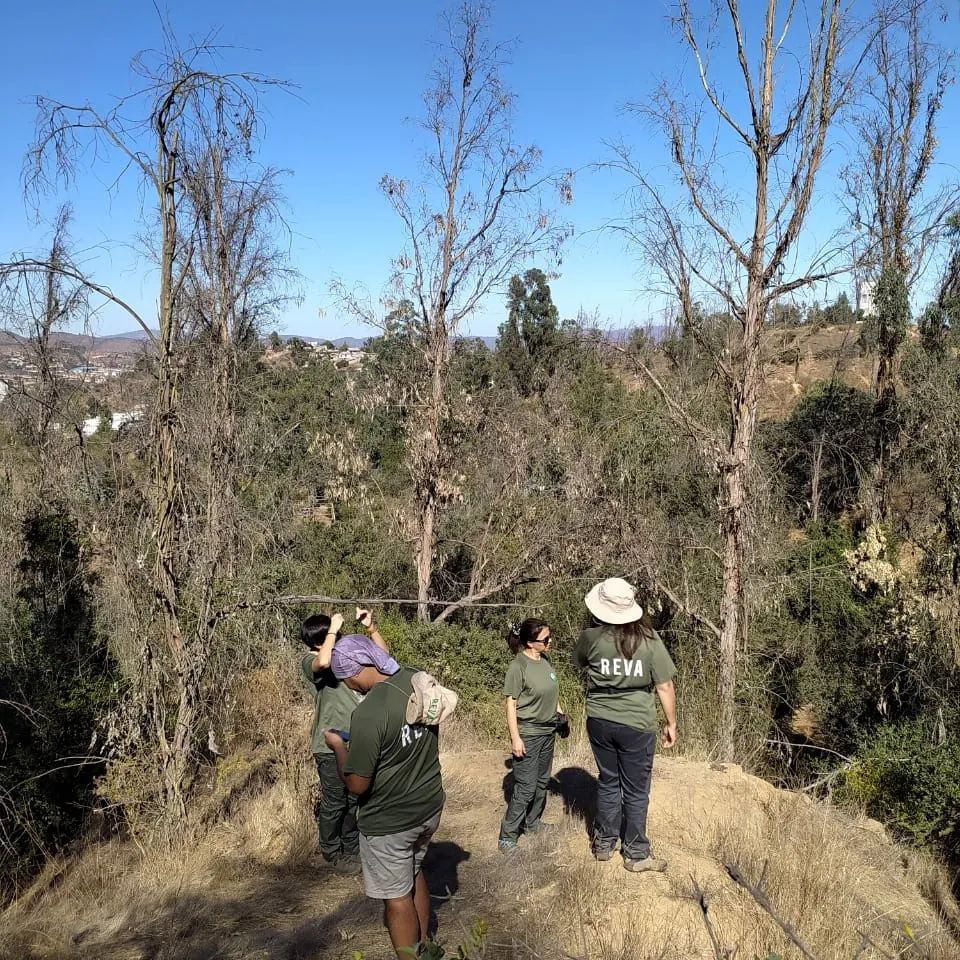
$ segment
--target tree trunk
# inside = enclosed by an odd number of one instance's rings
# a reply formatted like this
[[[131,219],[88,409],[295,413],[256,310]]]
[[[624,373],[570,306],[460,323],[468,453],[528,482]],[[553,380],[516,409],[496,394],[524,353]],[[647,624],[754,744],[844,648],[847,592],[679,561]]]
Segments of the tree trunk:
[[[177,434],[178,396],[177,346],[179,322],[175,270],[178,235],[177,212],[177,154],[178,138],[175,131],[170,144],[165,140],[166,129],[158,124],[161,157],[159,168],[163,173],[160,195],[162,241],[161,245],[157,400],[153,421],[154,489],[154,593],[162,614],[163,638],[169,651],[175,676],[177,700],[174,731],[161,731],[161,750],[167,813],[172,823],[180,822],[185,812],[185,786],[194,716],[189,688],[189,664],[180,622],[176,551],[177,539],[178,477]]]
[[[415,556],[418,585],[418,602],[417,615],[420,623],[430,623],[429,605],[433,563],[436,507],[432,497],[419,505],[417,510],[418,536]]]
[[[445,390],[447,358],[446,320],[435,321],[432,337],[430,362],[431,366],[430,394],[425,417],[421,423],[422,434],[420,438],[421,452],[419,476],[415,478],[415,499],[416,539],[415,558],[418,586],[418,620],[422,623],[430,623],[430,609],[429,604],[436,547],[436,525],[437,507],[442,470],[441,432],[445,414]]]
[[[741,374],[731,391],[731,429],[727,451],[720,472],[719,495],[724,543],[722,588],[720,610],[720,649],[718,683],[719,714],[718,745],[721,760],[731,762],[736,756],[736,697],[739,654],[745,622],[744,610],[745,550],[748,523],[747,508],[747,485],[761,375],[760,340],[766,307],[763,294],[762,278],[759,274],[749,280],[743,329]]]
[[[737,673],[737,653],[741,622],[740,615],[743,590],[742,577],[742,538],[739,528],[742,521],[742,480],[741,471],[732,466],[723,472],[721,479],[721,493],[723,500],[723,521],[722,526],[724,539],[723,578],[720,611],[720,623],[721,627],[718,684],[719,712],[718,739],[720,759],[726,761],[734,760],[736,724],[735,710]]]
[[[897,400],[895,382],[895,366],[896,356],[881,349],[878,365],[875,395],[874,415],[877,426],[876,457],[870,503],[871,519],[873,523],[881,523],[886,516],[887,510],[890,459],[896,433],[894,426]]]

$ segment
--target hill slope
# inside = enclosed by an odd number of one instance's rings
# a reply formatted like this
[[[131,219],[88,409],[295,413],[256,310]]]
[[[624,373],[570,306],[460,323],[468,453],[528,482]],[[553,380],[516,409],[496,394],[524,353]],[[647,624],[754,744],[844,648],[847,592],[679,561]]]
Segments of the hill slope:
[[[443,756],[449,803],[427,863],[441,940],[456,946],[476,919],[489,921],[486,957],[714,958],[695,889],[703,889],[720,946],[737,947],[737,958],[797,953],[767,915],[728,878],[722,863],[735,862],[749,878],[762,880],[777,910],[794,925],[820,958],[852,957],[864,934],[878,946],[866,946],[860,956],[955,957],[960,953],[920,891],[933,875],[887,840],[876,823],[854,820],[729,767],[658,756],[649,828],[657,853],[670,861],[664,876],[627,875],[618,858],[600,865],[589,856],[585,825],[595,792],[594,767],[582,745],[556,761],[547,818],[560,824],[554,833],[524,841],[519,855],[505,860],[495,848],[507,772],[502,751],[460,751]],[[316,839],[307,801],[313,773],[304,765],[249,799],[202,841],[165,854],[115,840],[92,848],[62,873],[54,869],[2,916],[0,955],[10,958],[109,960],[323,960],[361,955],[366,960],[391,956],[378,905],[363,898],[359,879],[338,877],[309,851]]]

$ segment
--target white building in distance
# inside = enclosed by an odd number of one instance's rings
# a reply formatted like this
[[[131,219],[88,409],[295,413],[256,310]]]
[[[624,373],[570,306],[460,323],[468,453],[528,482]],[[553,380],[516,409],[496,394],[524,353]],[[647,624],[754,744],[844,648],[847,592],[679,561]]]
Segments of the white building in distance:
[[[875,295],[877,281],[873,278],[865,278],[858,281],[857,288],[857,308],[864,318],[876,316]]]
[[[110,429],[115,432],[128,423],[137,421],[143,419],[143,412],[142,407],[131,411],[113,413],[110,419]],[[93,436],[100,427],[102,418],[98,417],[90,418],[84,420],[81,426],[81,431],[84,437],[88,438]]]

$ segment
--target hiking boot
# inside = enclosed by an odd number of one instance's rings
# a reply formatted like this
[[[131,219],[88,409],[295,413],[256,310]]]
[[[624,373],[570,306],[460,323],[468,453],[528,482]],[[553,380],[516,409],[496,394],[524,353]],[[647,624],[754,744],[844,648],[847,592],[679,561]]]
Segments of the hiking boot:
[[[498,848],[501,853],[508,856],[516,853],[519,848],[518,843],[514,840],[502,838],[498,840]]]
[[[649,856],[645,858],[637,860],[624,858],[624,868],[630,872],[664,872],[667,865],[666,861],[658,859]]]
[[[333,868],[336,873],[345,876],[358,876],[362,871],[361,863],[359,857],[355,855],[343,855],[333,862]]]

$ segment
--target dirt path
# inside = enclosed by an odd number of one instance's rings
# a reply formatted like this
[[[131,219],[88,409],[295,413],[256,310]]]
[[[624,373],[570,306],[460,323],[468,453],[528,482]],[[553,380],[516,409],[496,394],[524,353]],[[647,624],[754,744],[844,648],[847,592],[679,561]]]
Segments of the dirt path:
[[[792,921],[812,938],[822,959],[852,955],[861,928],[895,946],[897,932],[907,921],[913,934],[938,944],[937,924],[896,850],[874,825],[842,819],[832,811],[783,792],[739,770],[680,759],[657,757],[649,829],[657,854],[669,860],[666,874],[639,876],[625,873],[618,858],[600,865],[590,857],[586,828],[595,800],[594,766],[582,747],[557,759],[546,819],[559,825],[551,835],[522,840],[520,853],[508,859],[498,853],[496,840],[510,774],[499,750],[444,755],[443,764],[448,803],[426,865],[441,940],[455,949],[479,918],[489,923],[487,958],[712,958],[713,954],[693,891],[695,883],[707,893],[720,941],[739,946],[738,956],[763,956],[786,945],[772,924],[728,878],[722,863],[734,859],[753,877],[761,874]],[[366,960],[386,960],[392,956],[376,904],[364,898],[359,878],[340,878],[316,857],[304,862],[239,855],[241,843],[185,880],[143,877],[143,887],[157,892],[137,895],[129,873],[118,867],[114,896],[99,889],[100,901],[75,890],[57,906],[55,892],[46,895],[53,913],[41,906],[15,915],[19,928],[4,956],[24,960],[350,960],[358,953]],[[79,901],[85,908],[55,922],[51,918]],[[282,849],[284,821],[279,811],[273,828]],[[129,871],[144,870],[144,862],[130,853]],[[951,957],[943,950],[915,956]]]

